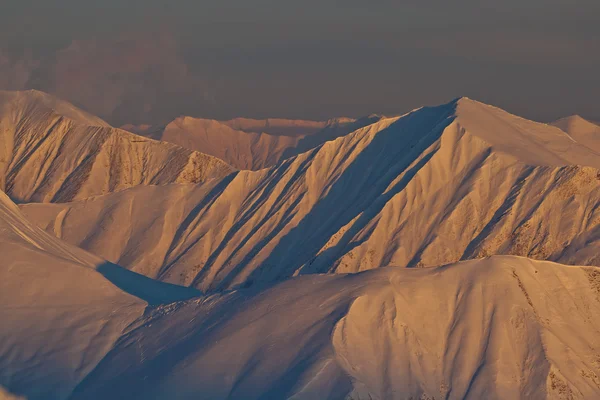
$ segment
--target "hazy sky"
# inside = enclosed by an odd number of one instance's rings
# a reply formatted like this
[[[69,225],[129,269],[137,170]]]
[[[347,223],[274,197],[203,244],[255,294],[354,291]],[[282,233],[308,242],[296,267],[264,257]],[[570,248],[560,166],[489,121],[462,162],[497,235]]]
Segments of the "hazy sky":
[[[0,89],[34,88],[54,93],[118,125],[125,123],[156,123],[181,115],[226,119],[236,116],[323,119],[335,116],[358,116],[371,113],[398,114],[425,104],[438,104],[463,95],[499,106],[529,118],[545,121],[576,113],[600,121],[600,0],[369,0],[305,0],[301,1],[269,0],[0,0]]]

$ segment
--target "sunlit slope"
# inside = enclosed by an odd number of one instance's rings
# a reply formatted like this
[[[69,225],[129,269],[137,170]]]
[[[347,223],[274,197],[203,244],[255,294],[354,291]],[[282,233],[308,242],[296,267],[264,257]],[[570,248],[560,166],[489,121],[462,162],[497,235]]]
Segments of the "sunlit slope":
[[[592,265],[600,264],[599,237],[600,156],[558,128],[523,119],[491,106],[465,98],[437,107],[421,108],[399,118],[384,119],[264,170],[239,172],[203,185],[173,185],[162,187],[140,187],[83,202],[55,205],[23,205],[24,214],[50,232],[107,259],[154,278],[210,290],[272,282],[299,274],[326,272],[353,272],[387,265],[408,266],[430,266],[495,254],[511,254],[571,264]]]
[[[147,139],[110,126],[67,103],[40,92],[30,91],[26,92],[0,92],[0,189],[19,202],[63,202],[112,192],[138,185],[157,185],[178,182],[200,182],[207,179],[224,176],[233,170],[229,165],[213,157],[176,146]]]

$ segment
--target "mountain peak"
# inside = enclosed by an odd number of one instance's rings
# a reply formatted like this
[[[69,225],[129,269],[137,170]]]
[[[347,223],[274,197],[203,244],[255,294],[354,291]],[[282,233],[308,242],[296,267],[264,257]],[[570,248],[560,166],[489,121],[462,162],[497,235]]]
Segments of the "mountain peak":
[[[567,133],[570,134],[575,131],[580,131],[584,129],[589,130],[596,130],[600,128],[598,125],[580,116],[581,115],[573,114],[575,115],[568,116],[555,121],[549,124],[558,127]]]
[[[22,110],[29,114],[49,111],[61,116],[72,120],[80,124],[91,126],[110,127],[108,123],[101,119],[77,107],[70,103],[47,93],[37,90],[32,89],[25,91],[0,91],[0,109],[5,109],[11,105],[17,109]]]
[[[586,145],[557,127],[542,123],[535,122],[512,114],[497,107],[485,104],[466,97],[462,97],[451,102],[456,104],[456,121],[462,128],[487,142],[496,150],[510,154],[527,163],[533,165],[559,166],[566,165],[582,165],[600,168],[600,161],[590,148]]]
[[[103,194],[141,184],[167,184],[177,182],[197,182],[216,177],[221,177],[233,171],[232,167],[219,159],[168,143],[153,141],[110,126],[70,104],[39,91],[0,92],[0,141],[5,146],[0,146],[0,188],[17,201],[66,201]]]
[[[560,129],[566,133],[572,138],[597,153],[600,153],[600,126],[585,119],[578,115],[574,115],[557,120],[549,124]]]

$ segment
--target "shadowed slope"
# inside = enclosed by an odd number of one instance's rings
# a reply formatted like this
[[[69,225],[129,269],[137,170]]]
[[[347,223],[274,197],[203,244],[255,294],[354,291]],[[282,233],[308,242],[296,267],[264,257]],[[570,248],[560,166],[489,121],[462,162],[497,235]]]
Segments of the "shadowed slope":
[[[160,308],[146,317],[140,325],[123,336],[115,347],[90,375],[77,388],[72,399],[136,398],[155,399],[316,399],[376,399],[438,398],[459,399],[594,398],[600,395],[598,357],[600,304],[598,300],[596,272],[593,268],[571,267],[513,257],[493,257],[431,269],[384,268],[356,275],[307,276],[285,282],[259,294],[244,291],[214,296]]]
[[[116,266],[63,242],[30,224],[4,193],[0,192],[0,313],[0,384],[14,394],[24,395],[30,399],[65,399],[77,383],[90,372],[128,326],[143,314],[148,302],[155,304],[169,303],[199,295],[197,291],[156,282]]]

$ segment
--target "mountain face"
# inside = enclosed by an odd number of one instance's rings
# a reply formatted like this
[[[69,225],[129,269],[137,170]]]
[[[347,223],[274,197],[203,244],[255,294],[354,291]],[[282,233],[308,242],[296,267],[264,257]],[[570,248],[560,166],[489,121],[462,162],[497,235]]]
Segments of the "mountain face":
[[[39,92],[0,92],[0,189],[19,202],[64,202],[112,192],[138,185],[158,185],[179,182],[200,182],[207,179],[225,176],[234,169],[219,159],[170,144],[153,141],[109,126],[99,119],[88,115],[72,106]]]
[[[21,206],[27,217],[58,237],[130,269],[153,278],[210,291],[260,284],[265,285],[296,275],[331,272],[354,272],[391,265],[405,267],[433,266],[496,254],[516,255],[571,264],[592,265],[600,264],[600,183],[599,179],[600,157],[560,129],[520,118],[496,108],[463,98],[442,106],[418,109],[402,117],[384,119],[261,171],[242,171],[199,185],[173,185],[161,187],[141,187],[80,202],[64,204],[33,204]]]
[[[153,304],[168,303],[200,295],[197,291],[160,283],[130,272],[59,240],[29,223],[4,193],[0,192],[0,322],[0,384],[13,393],[36,399],[66,398],[76,386],[110,350],[130,324],[142,316],[149,302]]]
[[[383,268],[358,274],[311,275],[292,279],[262,292],[241,290],[148,307],[145,302],[116,288],[93,269],[63,256],[64,250],[49,248],[39,238],[58,244],[58,240],[13,226],[17,239],[0,235],[0,246],[18,246],[0,265],[3,328],[0,332],[0,384],[8,392],[31,399],[244,399],[286,398],[377,399],[436,398],[463,399],[527,399],[595,398],[599,396],[599,279],[595,267],[573,267],[509,256],[501,256],[426,269]],[[0,211],[0,220],[5,221],[6,214]]]
[[[421,108],[401,117],[364,120],[350,134],[343,125],[323,127],[319,133],[298,138],[264,169],[235,171],[229,165],[213,157],[118,130],[72,106],[39,92],[19,93],[0,93],[1,184],[13,200],[41,202],[16,205],[0,190],[0,398],[39,400],[172,399],[585,399],[600,398],[600,273],[594,265],[600,264],[600,156],[594,147],[595,133],[578,120],[554,126],[532,122],[464,97],[438,107]],[[208,132],[203,145],[247,154],[234,136],[219,143]]]
[[[567,117],[554,122],[551,125],[558,127],[567,133],[576,141],[588,147],[600,155],[600,126],[587,120],[577,115],[573,116]]]
[[[597,271],[593,268],[572,267],[514,257],[493,257],[430,269],[385,268],[353,275],[305,276],[278,285],[260,294],[242,291],[200,299],[160,309],[147,316],[125,335],[97,367],[75,390],[73,399],[135,398],[154,399],[406,399],[542,399],[595,398],[600,395],[598,353],[600,327],[596,318],[600,313],[597,289]]]
[[[240,119],[222,122],[214,120],[182,117],[176,119],[160,129],[138,128],[139,134],[150,138],[175,144],[182,147],[214,156],[241,170],[257,170],[272,166],[282,160],[309,150],[325,142],[347,134],[377,121],[379,117],[371,116],[356,120],[348,119],[342,119],[332,120],[325,123],[308,123],[311,121],[269,120],[264,121]],[[250,130],[261,129],[272,132],[278,129],[282,132],[287,133],[292,129],[297,133],[293,136]],[[300,135],[296,132],[307,132]]]

